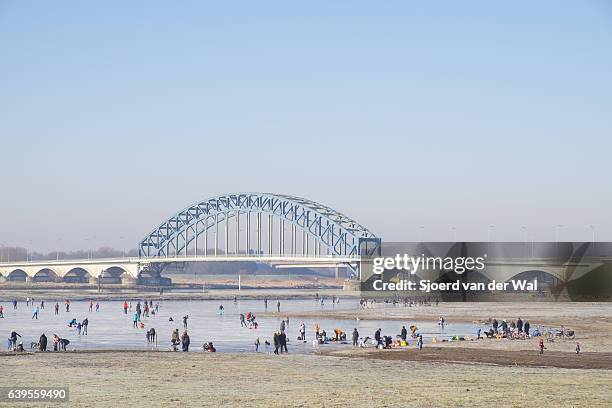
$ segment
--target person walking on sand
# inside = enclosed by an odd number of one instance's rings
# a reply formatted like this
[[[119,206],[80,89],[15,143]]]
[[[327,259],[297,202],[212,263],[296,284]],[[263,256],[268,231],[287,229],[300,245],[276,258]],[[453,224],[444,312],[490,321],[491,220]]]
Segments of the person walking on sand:
[[[581,350],[581,347],[579,342],[576,343],[576,349],[575,347],[576,354],[580,354]]]
[[[257,337],[254,344],[255,346],[255,352],[258,352],[259,351],[260,341],[259,337]]]
[[[3,307],[4,306],[0,305],[0,318],[4,318],[3,311]]]
[[[172,333],[171,339],[171,343],[173,351],[177,351],[177,345],[180,344],[179,336],[179,332],[178,329],[175,329]]]
[[[34,313],[33,314],[32,319],[34,319],[38,320],[39,311],[40,311],[39,307],[37,306],[35,309]]]
[[[185,330],[182,335],[181,337],[182,349],[183,352],[188,352],[190,343],[190,338],[186,330]]]
[[[540,354],[543,354],[546,347],[545,348],[544,341],[544,340],[541,336],[538,342],[538,346],[540,350]]]
[[[281,348],[281,354],[284,350],[285,353],[288,353],[287,345],[287,341],[286,334],[283,332],[281,332],[279,336]]]
[[[17,337],[21,338],[21,335],[14,331],[12,331],[9,338],[9,345],[10,343],[9,349],[13,350],[16,348],[17,342]]]
[[[423,348],[423,339],[422,334],[419,334],[417,343],[419,350],[422,350]]]
[[[187,315],[183,317],[183,326],[185,330],[188,328],[188,320],[189,316]]]
[[[87,317],[83,320],[82,325],[82,334],[84,335],[88,335],[88,319]]]
[[[273,337],[274,349],[274,354],[278,355],[279,354],[280,342],[280,334],[279,332],[275,332]]]
[[[357,329],[355,327],[352,334],[352,341],[353,347],[357,347],[358,345],[359,334]]]
[[[277,301],[277,312],[280,313],[280,308],[281,302],[279,301]]]
[[[134,313],[133,318],[133,327],[136,328],[137,328],[139,319],[140,319],[140,315],[138,313]]]
[[[59,303],[56,302],[55,306],[54,307],[54,314],[57,315],[59,314]]]
[[[303,321],[300,325],[300,339],[303,341],[307,340],[306,339],[305,337],[306,333],[306,326],[304,322]]]

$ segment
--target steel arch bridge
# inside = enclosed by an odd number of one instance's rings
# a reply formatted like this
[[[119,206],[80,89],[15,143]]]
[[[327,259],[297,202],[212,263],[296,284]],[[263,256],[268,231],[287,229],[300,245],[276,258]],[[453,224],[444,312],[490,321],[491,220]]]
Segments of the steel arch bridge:
[[[329,207],[311,200],[293,196],[269,193],[244,192],[220,195],[192,204],[164,221],[139,242],[139,257],[145,259],[185,256],[204,257],[230,256],[297,258],[314,257],[337,257],[358,259],[363,255],[370,255],[379,249],[381,240],[360,223]]]

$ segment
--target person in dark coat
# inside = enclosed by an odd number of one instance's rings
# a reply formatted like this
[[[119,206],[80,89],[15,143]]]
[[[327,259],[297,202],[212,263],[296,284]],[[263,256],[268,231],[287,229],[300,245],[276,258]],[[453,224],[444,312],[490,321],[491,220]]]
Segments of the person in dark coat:
[[[523,322],[521,318],[519,317],[516,324],[516,327],[519,333],[521,333],[523,330]]]
[[[358,346],[358,342],[359,334],[356,328],[354,328],[352,335],[352,343],[354,347],[356,347]]]
[[[506,321],[504,319],[501,324],[501,327],[504,333],[507,333],[508,329],[508,325]]]
[[[46,351],[47,349],[47,338],[44,333],[40,336],[39,341],[39,351]]]
[[[374,337],[377,343],[377,346],[381,344],[381,328],[379,328],[375,333]]]
[[[402,328],[400,336],[403,341],[406,341],[407,337],[407,331],[405,327],[406,326],[402,326]]]
[[[281,354],[284,350],[285,353],[288,353],[287,346],[287,341],[286,334],[283,332],[281,332],[279,336],[280,340],[281,350]]]
[[[274,354],[279,354],[280,342],[280,337],[279,332],[275,332],[273,337],[274,347]]]
[[[188,352],[190,343],[190,338],[186,330],[185,330],[182,335],[181,337],[182,349],[183,352]]]

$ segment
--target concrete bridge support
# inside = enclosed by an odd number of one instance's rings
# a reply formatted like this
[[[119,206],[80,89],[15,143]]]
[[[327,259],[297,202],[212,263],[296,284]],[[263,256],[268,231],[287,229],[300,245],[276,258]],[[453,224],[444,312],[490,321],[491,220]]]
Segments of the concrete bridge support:
[[[124,287],[135,287],[138,283],[138,279],[126,274],[121,277],[121,285]]]

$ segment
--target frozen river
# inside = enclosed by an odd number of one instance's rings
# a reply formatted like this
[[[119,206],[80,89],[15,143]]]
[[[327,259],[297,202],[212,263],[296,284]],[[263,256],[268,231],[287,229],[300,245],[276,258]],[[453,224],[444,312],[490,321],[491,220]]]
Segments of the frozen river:
[[[40,313],[38,320],[32,318],[34,307],[27,307],[25,302],[20,302],[16,311],[10,302],[0,302],[4,308],[4,318],[0,319],[0,335],[4,335],[3,348],[6,348],[6,340],[13,330],[21,334],[24,347],[29,350],[30,342],[37,341],[42,332],[48,336],[50,345],[53,333],[70,340],[69,349],[151,349],[146,340],[146,331],[153,326],[158,334],[158,350],[170,350],[170,339],[172,331],[177,328],[183,332],[182,316],[189,315],[188,330],[191,340],[191,350],[200,352],[203,342],[212,341],[219,352],[245,352],[254,350],[254,341],[259,336],[262,346],[259,351],[265,351],[264,340],[272,341],[273,332],[280,327],[281,317],[258,317],[265,309],[263,300],[222,301],[208,300],[180,301],[161,301],[159,311],[155,316],[142,317],[145,328],[133,328],[133,317],[136,301],[132,302],[133,310],[124,315],[122,301],[100,301],[100,311],[89,312],[89,301],[76,301],[71,303],[70,312],[66,312],[61,302],[59,315],[54,315],[54,303],[47,303]],[[429,322],[374,320],[338,320],[323,318],[290,318],[287,333],[289,352],[307,353],[313,351],[314,326],[316,322],[331,337],[335,328],[343,329],[350,340],[353,327],[357,328],[362,337],[373,337],[375,330],[380,327],[383,335],[397,335],[404,324],[407,328],[416,323],[426,343],[434,336],[441,339],[456,335],[475,334],[476,326],[469,324],[450,324],[442,330],[436,323]],[[281,312],[344,309],[358,309],[358,300],[342,299],[340,304],[322,306],[313,300],[281,300]],[[256,315],[259,325],[258,329],[248,329],[240,326],[239,314],[251,311]],[[86,316],[89,320],[89,335],[79,335],[75,329],[67,326],[72,317],[81,322]],[[299,324],[303,321],[306,325],[307,343],[297,341]],[[270,299],[268,306],[268,311],[276,311],[276,300]],[[220,315],[218,309],[221,303],[225,309],[224,315]],[[338,344],[320,345],[320,347],[342,347]],[[168,321],[171,316],[175,321]]]

